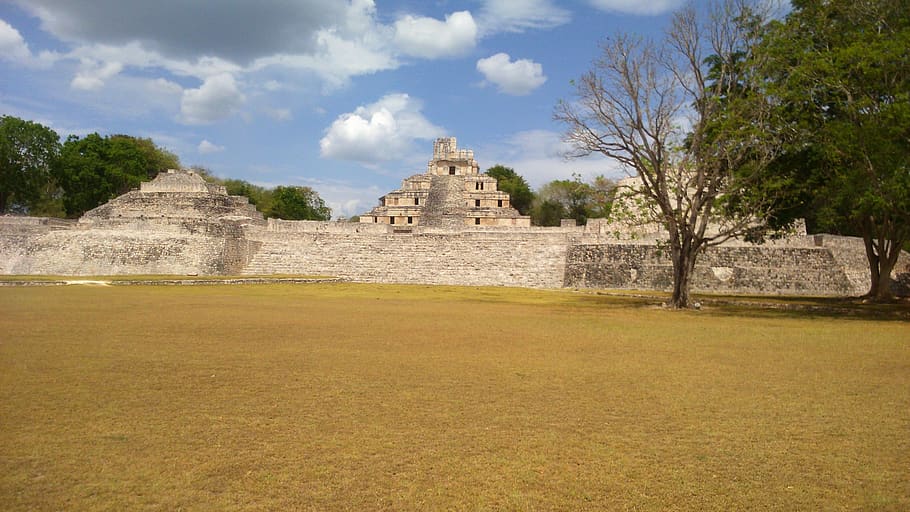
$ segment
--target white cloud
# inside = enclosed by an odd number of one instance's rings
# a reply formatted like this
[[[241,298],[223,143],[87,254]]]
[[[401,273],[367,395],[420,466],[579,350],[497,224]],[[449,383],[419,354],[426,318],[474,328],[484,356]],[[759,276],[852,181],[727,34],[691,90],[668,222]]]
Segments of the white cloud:
[[[316,73],[327,85],[330,89],[345,86],[351,77],[397,68],[398,64],[394,57],[382,48],[374,48],[371,43],[361,39],[346,39],[333,30],[325,30],[316,35],[318,50],[313,54],[299,55],[281,54],[260,59],[255,62],[252,69],[263,70],[273,66],[310,71]]]
[[[395,41],[401,51],[409,55],[431,59],[436,58],[460,55],[475,47],[478,29],[470,11],[459,11],[446,16],[445,21],[427,17],[404,16],[395,22]]]
[[[384,160],[388,161],[404,158],[411,149],[412,142],[417,139],[428,140],[443,135],[444,129],[434,125],[422,115],[422,103],[404,94],[390,94],[369,105],[358,107],[354,112],[343,114],[336,119],[326,131],[326,135],[320,141],[321,155],[326,158],[358,161],[366,163]]]
[[[521,32],[531,29],[543,29],[555,27],[569,22],[571,17],[569,11],[555,6],[550,0],[487,0],[480,11],[478,24],[482,34],[487,34],[499,32]]]
[[[527,95],[545,82],[547,78],[543,73],[542,66],[538,63],[525,59],[520,59],[513,62],[507,53],[498,53],[490,57],[478,60],[476,66],[477,70],[482,73],[487,81],[496,85],[501,92],[512,95]]]
[[[101,63],[85,59],[82,63],[79,71],[73,79],[70,84],[72,88],[82,90],[96,90],[102,88],[107,80],[119,74],[123,69],[123,65],[119,62],[109,62]]]
[[[147,85],[148,90],[153,93],[163,95],[173,95],[171,96],[181,95],[183,91],[182,87],[178,84],[163,78],[158,78],[148,82]]]
[[[31,52],[19,31],[0,18],[0,58],[21,63],[27,63],[31,58]]]
[[[182,120],[188,124],[205,124],[225,119],[233,114],[244,103],[245,98],[238,88],[233,76],[229,74],[220,74],[206,79],[198,89],[186,89],[181,100],[181,112]]]
[[[203,154],[210,154],[224,151],[226,147],[217,145],[207,140],[202,140],[197,148],[198,153]]]
[[[664,13],[672,10],[682,5],[683,0],[588,0],[591,5],[601,10],[639,15],[655,15]]]

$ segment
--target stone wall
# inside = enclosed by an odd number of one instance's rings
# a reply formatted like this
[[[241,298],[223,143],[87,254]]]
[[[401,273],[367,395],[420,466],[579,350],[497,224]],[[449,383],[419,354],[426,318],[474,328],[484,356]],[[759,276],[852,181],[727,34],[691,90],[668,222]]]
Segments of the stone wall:
[[[13,227],[14,222],[0,223],[0,273],[10,275],[42,274],[47,275],[108,275],[131,274],[217,274],[223,271],[224,238],[186,232],[178,229],[164,229],[160,226],[134,226],[130,229],[87,229],[80,227],[65,229],[52,229],[46,226],[33,226],[30,230],[19,226]]]
[[[194,172],[172,171],[155,178],[157,183],[115,198],[75,221],[0,216],[0,274],[108,275],[113,274],[207,274],[248,275],[293,274],[334,276],[365,282],[543,287],[612,288],[669,290],[672,284],[672,263],[652,237],[634,233],[616,234],[612,224],[594,221],[588,225],[551,228],[525,227],[465,226],[460,217],[446,214],[465,210],[463,176],[432,175],[438,200],[427,211],[430,222],[412,226],[363,223],[266,220],[244,198],[229,196],[220,188],[207,186]],[[698,292],[815,295],[861,295],[868,290],[868,271],[861,239],[816,235],[794,236],[761,247],[735,242],[713,248],[699,258],[693,285]],[[894,272],[897,293],[910,294],[910,257],[903,255]]]
[[[365,282],[516,286],[550,288],[613,288],[670,290],[673,270],[669,259],[654,243],[606,241],[603,236],[582,228],[483,228],[450,233],[422,227],[409,234],[393,233],[390,226],[355,223],[269,220],[264,226],[244,218],[174,222],[170,220],[115,217],[100,223],[0,216],[0,274],[110,275],[115,274],[286,274],[329,275]],[[859,239],[826,235],[794,238],[781,243],[758,246],[742,244],[713,248],[700,257],[693,284],[695,290],[704,292],[805,295],[861,295],[868,290],[868,277],[862,243]],[[910,258],[904,255],[895,269],[896,292],[910,295]]]
[[[347,233],[332,232],[291,234],[286,232],[264,231],[253,228],[247,231],[247,238],[261,244],[243,273],[248,275],[280,274],[331,275],[363,282],[475,285],[491,285],[554,288],[562,287],[568,243],[566,234],[540,234],[509,232],[465,232],[441,234],[405,234]]]
[[[733,246],[712,248],[699,257],[692,284],[695,292],[800,295],[859,295],[866,290],[857,290],[834,259],[829,249],[821,247],[792,247]],[[671,290],[673,279],[672,263],[666,251],[653,244],[598,244],[594,245],[576,245],[568,251],[565,279],[565,287]]]
[[[698,258],[692,289],[700,292],[759,294],[839,296],[860,296],[869,290],[869,273],[861,240],[856,238],[825,235],[817,237],[802,237],[786,242],[764,245],[734,244],[711,248]],[[565,287],[672,290],[672,264],[666,251],[648,243],[612,243],[608,244],[577,244],[568,250],[565,278]],[[894,293],[910,296],[910,257],[904,253],[894,271]]]

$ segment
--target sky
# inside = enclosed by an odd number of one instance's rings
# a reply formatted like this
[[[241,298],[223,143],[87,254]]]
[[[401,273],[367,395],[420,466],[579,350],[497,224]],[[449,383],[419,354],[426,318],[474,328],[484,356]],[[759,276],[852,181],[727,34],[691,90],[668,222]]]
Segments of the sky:
[[[622,177],[614,163],[600,158],[565,160],[564,126],[552,119],[558,101],[574,99],[572,82],[590,68],[604,39],[621,31],[660,39],[671,11],[681,6],[680,0],[0,0],[0,113],[42,123],[61,135],[120,134],[152,138],[157,144],[177,154],[185,167],[201,165],[220,177],[241,179],[264,186],[305,185],[315,189],[339,218],[363,213],[376,205],[379,197],[397,188],[405,177],[425,172],[435,137],[457,136],[459,148],[473,149],[482,171],[498,163],[513,168],[535,188],[551,180],[595,176]]]

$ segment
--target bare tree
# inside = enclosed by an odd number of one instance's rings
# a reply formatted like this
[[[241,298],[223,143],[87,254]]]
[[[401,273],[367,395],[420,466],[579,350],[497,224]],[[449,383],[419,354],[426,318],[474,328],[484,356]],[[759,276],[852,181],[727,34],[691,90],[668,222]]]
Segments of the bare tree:
[[[712,6],[703,17],[692,4],[675,13],[664,40],[659,43],[628,34],[619,34],[602,44],[602,55],[576,84],[576,101],[558,103],[554,117],[568,125],[567,138],[574,148],[573,157],[599,153],[620,163],[629,174],[639,178],[640,186],[633,192],[641,196],[669,234],[667,244],[673,267],[673,292],[670,305],[677,308],[689,307],[690,282],[697,258],[706,248],[758,230],[769,206],[751,194],[743,194],[772,156],[767,131],[763,129],[763,114],[755,109],[761,102],[748,102],[750,113],[739,112],[737,98],[750,93],[749,54],[765,20],[747,0],[729,0]]]

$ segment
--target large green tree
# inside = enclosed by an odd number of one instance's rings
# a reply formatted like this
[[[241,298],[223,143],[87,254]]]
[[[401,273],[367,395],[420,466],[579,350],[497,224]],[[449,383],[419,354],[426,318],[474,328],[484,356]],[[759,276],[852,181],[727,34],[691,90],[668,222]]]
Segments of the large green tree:
[[[777,131],[790,136],[784,158],[792,167],[779,173],[784,181],[800,167],[802,187],[797,195],[814,225],[825,230],[861,236],[865,244],[870,273],[870,297],[887,301],[891,295],[891,273],[903,245],[910,241],[910,7],[905,0],[793,0],[793,9],[783,20],[771,23],[763,44],[756,53],[762,54],[768,95],[777,100]]]
[[[538,190],[531,211],[532,222],[536,225],[543,226],[559,226],[562,219],[574,219],[578,225],[585,225],[589,218],[601,218],[609,216],[615,195],[616,185],[614,181],[598,175],[590,182],[583,181],[580,175],[575,174],[571,180],[555,180],[545,184]]]
[[[510,204],[514,208],[522,215],[528,215],[531,209],[533,199],[534,195],[525,178],[520,175],[512,168],[498,164],[486,170],[486,174],[495,178],[498,180],[498,189],[502,191],[507,192],[510,196]]]
[[[315,220],[326,221],[331,219],[331,210],[313,189],[303,186],[278,186],[272,192],[271,204],[266,216],[288,220]]]
[[[0,214],[13,210],[30,211],[34,205],[40,202],[47,190],[55,188],[49,185],[52,179],[51,172],[60,152],[59,135],[51,129],[38,123],[4,115],[0,120]]]
[[[161,171],[171,168],[179,168],[179,161],[175,155],[155,145],[151,140],[122,135],[102,136],[94,132],[82,138],[74,135],[69,137],[63,145],[59,164],[56,169],[57,181],[64,191],[63,198],[64,207],[68,216],[74,217],[138,186],[141,182],[152,179]]]

